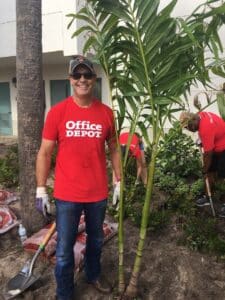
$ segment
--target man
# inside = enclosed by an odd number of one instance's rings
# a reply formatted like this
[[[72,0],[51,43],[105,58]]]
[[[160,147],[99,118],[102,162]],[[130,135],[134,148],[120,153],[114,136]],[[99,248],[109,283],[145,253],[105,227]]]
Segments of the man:
[[[85,215],[87,239],[86,246],[85,271],[87,282],[91,284],[101,292],[109,292],[109,289],[103,288],[99,280],[101,266],[100,261],[103,239],[103,223],[105,216],[108,195],[105,148],[105,142],[108,143],[112,164],[117,180],[120,181],[120,163],[115,134],[115,127],[113,113],[111,109],[92,96],[93,89],[96,79],[96,75],[92,62],[82,56],[76,56],[70,62],[69,70],[70,82],[73,89],[73,96],[69,97],[52,107],[47,116],[43,131],[41,146],[37,156],[36,171],[37,184],[36,201],[37,208],[44,213],[48,210],[48,197],[45,187],[50,168],[51,156],[57,143],[57,152],[55,172],[54,193],[56,208],[57,241],[55,274],[57,286],[57,299],[64,300],[73,299],[74,287],[74,261],[73,248],[76,238],[80,217],[83,210]]]
[[[202,144],[203,150],[203,174],[208,177],[210,184],[213,185],[215,178],[225,178],[225,123],[223,119],[214,113],[208,112],[191,113],[189,112],[182,112],[180,116],[180,122],[182,127],[187,129],[192,132],[198,132],[199,137]],[[206,196],[204,196],[197,200],[196,205],[201,206],[210,205],[209,200]],[[221,211],[220,216],[225,217],[225,206]]]
[[[129,151],[130,155],[136,159],[137,170],[136,183],[138,183],[141,179],[144,185],[148,184],[147,183],[147,171],[145,159],[144,146],[142,141],[141,138],[138,133],[134,133],[131,138],[129,147]],[[127,144],[129,143],[129,138],[130,134],[129,132],[125,132],[120,134],[119,138],[119,142],[121,146],[122,152],[122,154],[125,154]]]

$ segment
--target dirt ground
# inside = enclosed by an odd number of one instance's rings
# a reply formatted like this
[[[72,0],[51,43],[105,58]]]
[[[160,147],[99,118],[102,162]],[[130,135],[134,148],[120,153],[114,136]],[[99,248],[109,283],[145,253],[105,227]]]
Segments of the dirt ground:
[[[137,299],[150,300],[190,300],[194,299],[205,300],[225,300],[225,273],[224,269],[225,263],[217,261],[216,257],[201,254],[197,252],[193,252],[182,246],[178,246],[177,241],[181,232],[175,224],[158,233],[148,233],[144,249],[139,284],[139,294]],[[117,247],[117,235],[104,245],[102,259],[102,274],[115,288],[111,295],[103,295],[96,291],[86,283],[83,272],[81,272],[76,280],[76,295],[74,299],[79,300],[106,300],[117,299],[116,293],[118,264]],[[24,251],[21,246],[16,227],[10,231],[0,236],[0,291],[3,292],[9,279],[16,275],[21,269],[25,262],[33,255]],[[23,299],[30,300],[37,299],[42,300],[55,299],[54,265],[40,256],[34,268],[35,273],[41,273],[41,278],[21,295],[14,299]],[[138,238],[138,230],[129,221],[125,221],[126,246],[125,247],[125,269],[126,279],[129,276],[132,266]]]
[[[204,255],[200,253],[192,251],[183,246],[178,246],[177,242],[181,234],[181,231],[175,220],[172,224],[162,231],[156,233],[148,232],[144,248],[138,288],[139,294],[136,300],[225,300],[225,263],[217,260],[215,256]],[[116,291],[118,272],[118,241],[116,235],[103,246],[102,262],[102,276],[110,282],[114,289],[110,295],[102,295],[85,282],[84,272],[80,272],[76,279],[76,294],[74,299],[79,300],[109,300],[118,299]],[[24,251],[18,236],[18,228],[16,227],[4,234],[0,235],[0,294],[4,294],[6,287],[8,281],[17,274],[28,260],[34,255]],[[47,260],[40,256],[35,264],[34,273],[41,274],[40,279],[22,294],[14,298],[20,300],[51,300],[55,299],[55,290],[54,265]],[[133,265],[138,238],[138,229],[127,219],[124,224],[125,236],[125,271],[126,280],[127,282]],[[18,204],[13,203],[9,205],[14,211],[19,213],[18,208]],[[0,154],[3,156],[4,148],[0,146]],[[223,229],[223,224],[219,227]]]

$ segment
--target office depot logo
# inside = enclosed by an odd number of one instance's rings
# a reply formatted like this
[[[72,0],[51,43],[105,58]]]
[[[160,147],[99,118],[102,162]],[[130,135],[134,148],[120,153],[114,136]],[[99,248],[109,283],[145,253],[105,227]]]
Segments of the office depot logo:
[[[102,125],[100,124],[90,123],[90,121],[84,121],[86,120],[80,121],[81,120],[75,121],[73,121],[71,120],[66,122],[66,137],[85,137],[96,138],[100,138],[102,133]]]

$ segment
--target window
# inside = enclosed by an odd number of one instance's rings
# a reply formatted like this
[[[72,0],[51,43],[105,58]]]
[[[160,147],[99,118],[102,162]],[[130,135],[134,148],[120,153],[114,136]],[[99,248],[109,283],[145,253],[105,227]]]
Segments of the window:
[[[51,106],[54,105],[64,99],[71,95],[70,84],[69,80],[51,80],[50,83]]]
[[[12,126],[11,111],[10,94],[10,90],[9,83],[7,82],[0,82],[0,135],[11,135],[12,133]]]

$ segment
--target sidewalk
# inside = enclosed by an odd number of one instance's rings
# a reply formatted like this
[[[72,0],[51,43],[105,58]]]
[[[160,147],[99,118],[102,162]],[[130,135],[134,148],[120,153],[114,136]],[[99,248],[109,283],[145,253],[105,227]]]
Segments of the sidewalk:
[[[9,145],[14,144],[18,142],[18,137],[16,136],[4,136],[0,135],[0,145],[3,144]]]
[[[7,148],[12,145],[17,143],[18,142],[18,138],[17,137],[9,136],[1,136],[0,134],[0,158],[3,158],[5,155],[7,151]]]

